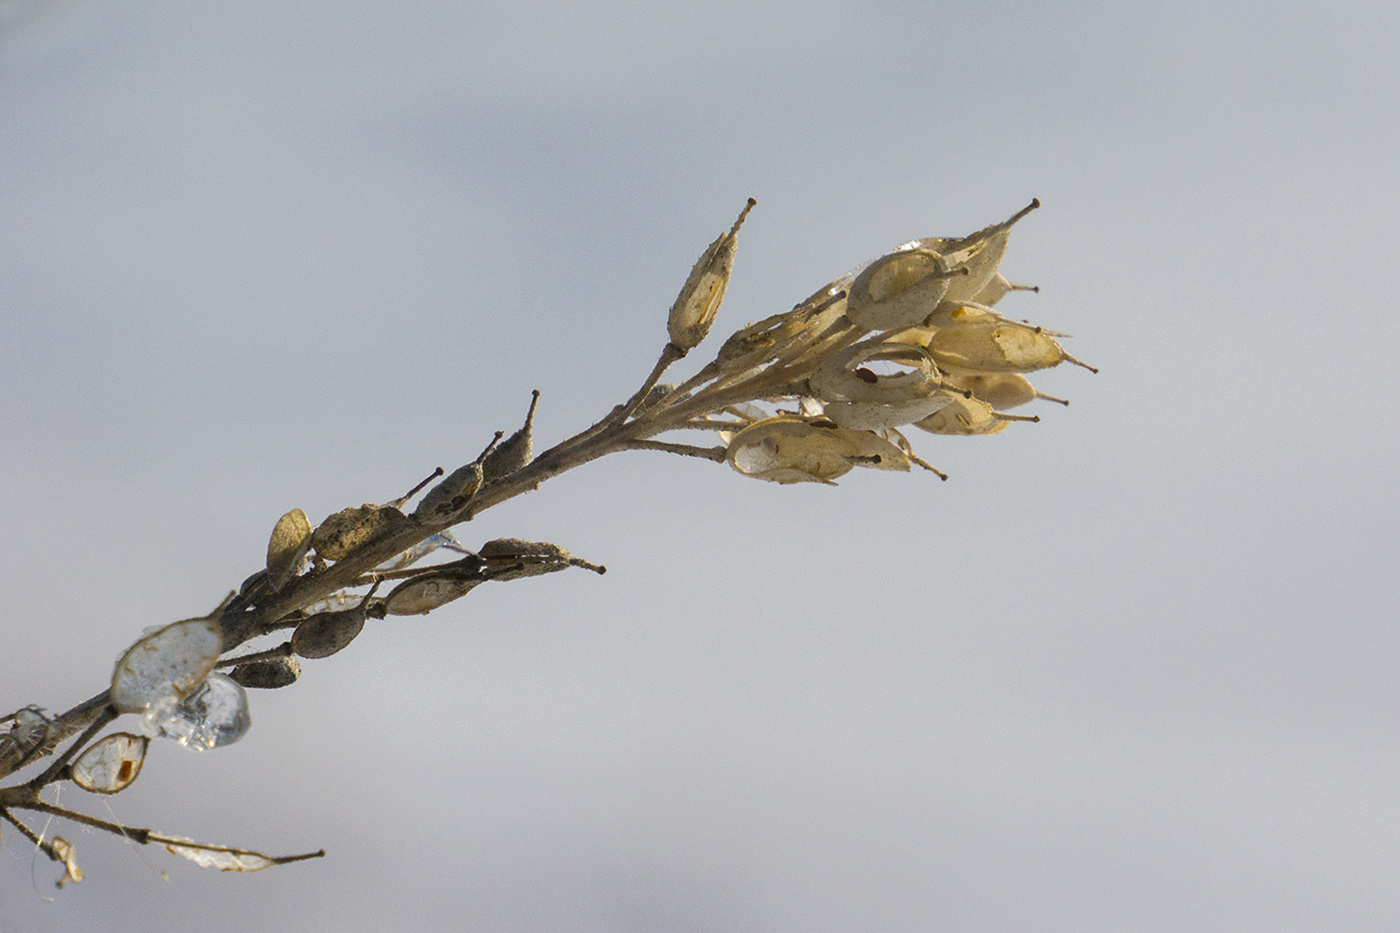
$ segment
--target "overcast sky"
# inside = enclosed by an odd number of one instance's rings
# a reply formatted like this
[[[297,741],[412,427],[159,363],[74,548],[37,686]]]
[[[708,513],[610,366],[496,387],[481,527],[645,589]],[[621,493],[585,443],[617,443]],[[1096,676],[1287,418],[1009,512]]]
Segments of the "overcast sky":
[[[610,568],[488,586],[430,617],[384,620],[288,690],[252,695],[253,727],[242,743],[204,755],[157,742],[136,785],[108,801],[68,787],[60,802],[134,825],[282,854],[326,847],[326,859],[236,877],[66,825],[88,880],[54,893],[55,869],[7,826],[0,856],[0,929],[13,930],[1111,931],[1381,929],[1400,917],[1400,570],[1396,394],[1400,8],[1392,2],[1270,4],[970,3],[141,3],[0,1],[0,706],[66,709],[106,687],[114,658],[147,626],[204,613],[261,564],[273,522],[295,506],[313,517],[398,496],[434,467],[468,461],[497,430],[513,430],[539,388],[538,440],[549,444],[589,424],[638,385],[665,341],[665,313],[699,252],[755,197],[718,331],[786,310],[821,284],[909,238],[970,233],[1039,197],[1045,205],[1017,228],[1003,272],[1043,290],[1005,299],[1007,311],[1076,335],[1069,348],[1103,372],[1060,367],[1035,382],[1074,403],[990,438],[913,438],[952,479],[857,470],[835,488],[762,484],[710,463],[639,452],[593,463],[462,528],[468,545],[502,535],[551,540]]]

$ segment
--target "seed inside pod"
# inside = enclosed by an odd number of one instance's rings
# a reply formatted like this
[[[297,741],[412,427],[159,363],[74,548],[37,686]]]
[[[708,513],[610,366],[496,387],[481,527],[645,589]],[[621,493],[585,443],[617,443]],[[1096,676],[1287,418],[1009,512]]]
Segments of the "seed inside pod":
[[[124,732],[108,735],[83,751],[70,766],[70,776],[76,785],[90,792],[106,794],[117,793],[133,783],[139,775],[149,744],[149,738]]]

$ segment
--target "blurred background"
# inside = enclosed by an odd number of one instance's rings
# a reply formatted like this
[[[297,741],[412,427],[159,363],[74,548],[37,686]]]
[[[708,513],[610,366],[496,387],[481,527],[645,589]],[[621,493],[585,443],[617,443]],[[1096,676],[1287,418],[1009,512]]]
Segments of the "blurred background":
[[[242,743],[204,755],[159,741],[134,787],[108,800],[65,789],[59,802],[126,823],[277,854],[326,848],[327,858],[238,877],[63,823],[88,880],[55,893],[58,870],[6,825],[0,857],[0,928],[11,930],[1085,931],[1377,929],[1400,916],[1400,726],[1395,393],[1400,10],[1394,3],[989,4],[815,2],[208,3],[0,1],[0,695],[0,707],[66,709],[106,687],[114,660],[147,626],[205,613],[261,564],[273,522],[296,506],[312,517],[400,495],[433,468],[469,461],[496,430],[514,431],[538,388],[537,440],[546,446],[590,423],[637,387],[665,341],[665,314],[698,254],[756,196],[716,335],[677,370],[688,375],[732,329],[789,307],[823,283],[911,237],[964,235],[1040,197],[1045,206],[1018,226],[1002,271],[1043,291],[1005,299],[1006,313],[1078,335],[1066,345],[1101,374],[1064,366],[1034,380],[1074,404],[990,438],[912,437],[950,479],[856,470],[835,488],[762,484],[710,463],[642,452],[592,463],[459,529],[468,546],[502,535],[549,540],[610,568],[487,586],[432,616],[381,621],[336,659],[309,663],[294,689],[252,694],[253,728]]]

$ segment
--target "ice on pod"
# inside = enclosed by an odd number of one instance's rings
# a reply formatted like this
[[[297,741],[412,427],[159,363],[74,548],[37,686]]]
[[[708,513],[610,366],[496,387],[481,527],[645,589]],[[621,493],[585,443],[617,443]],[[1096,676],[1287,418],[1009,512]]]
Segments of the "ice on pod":
[[[171,739],[186,747],[203,750],[229,745],[239,740],[247,731],[251,723],[246,693],[240,684],[220,673],[211,673],[197,689],[184,698],[168,697],[153,703],[143,716],[141,729],[147,736]]]

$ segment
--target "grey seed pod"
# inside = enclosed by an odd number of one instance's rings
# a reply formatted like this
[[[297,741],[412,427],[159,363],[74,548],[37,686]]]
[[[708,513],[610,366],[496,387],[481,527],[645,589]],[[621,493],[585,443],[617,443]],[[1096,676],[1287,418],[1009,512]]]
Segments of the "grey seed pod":
[[[425,614],[464,595],[484,580],[478,571],[453,570],[435,572],[429,571],[401,583],[385,597],[383,604],[387,615],[404,615]]]
[[[294,631],[290,642],[293,653],[308,659],[316,659],[328,657],[344,649],[363,630],[371,603],[371,598],[379,585],[378,580],[355,608],[312,615],[303,620]]]
[[[409,527],[407,516],[393,506],[366,504],[356,508],[347,508],[328,517],[314,532],[312,543],[318,555],[330,560],[340,560],[356,549],[369,542]]]
[[[347,647],[365,626],[366,612],[357,609],[323,613],[310,616],[298,625],[292,636],[292,650],[302,658],[315,659],[328,657]]]
[[[274,689],[287,686],[295,682],[301,674],[301,667],[298,659],[294,655],[249,663],[235,666],[229,675],[233,680],[246,688],[263,689]]]
[[[414,518],[423,521],[442,518],[463,508],[483,483],[482,463],[474,461],[463,466],[453,472],[426,493],[413,512]]]
[[[499,477],[508,475],[527,465],[533,457],[532,423],[540,394],[538,390],[534,390],[524,426],[488,454],[482,461],[483,482],[488,483]]]
[[[287,583],[300,567],[311,545],[313,531],[305,512],[300,509],[294,509],[283,515],[275,525],[267,548],[267,581],[272,592],[277,592]]]

